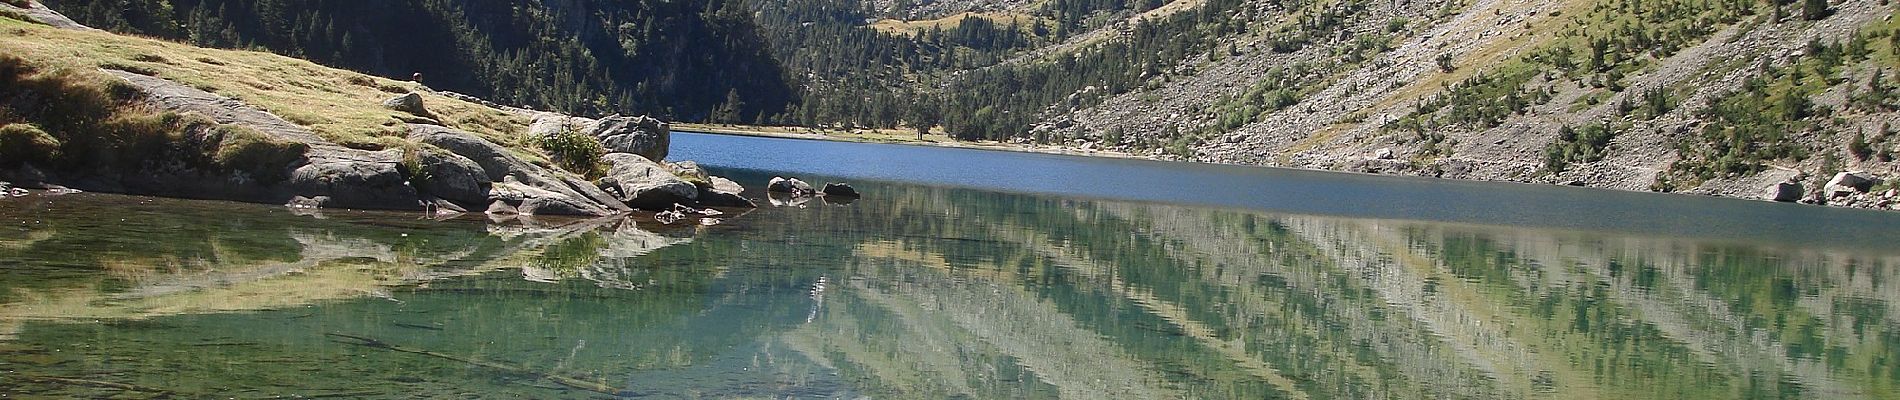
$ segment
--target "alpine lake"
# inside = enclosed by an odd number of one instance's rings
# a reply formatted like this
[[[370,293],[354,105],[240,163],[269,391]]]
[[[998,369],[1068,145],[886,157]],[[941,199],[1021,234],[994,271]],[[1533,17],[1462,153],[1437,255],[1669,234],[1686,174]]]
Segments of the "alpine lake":
[[[607,219],[464,216],[441,219],[413,213],[336,210],[85,193],[0,199],[0,398],[638,398],[1511,399],[1900,398],[1900,233],[1900,213],[1616,191],[925,147],[790,140],[677,133],[671,159],[689,159],[748,186],[761,209],[730,211],[714,224],[654,222],[650,215]],[[762,188],[773,175],[855,185],[862,199],[769,199]]]

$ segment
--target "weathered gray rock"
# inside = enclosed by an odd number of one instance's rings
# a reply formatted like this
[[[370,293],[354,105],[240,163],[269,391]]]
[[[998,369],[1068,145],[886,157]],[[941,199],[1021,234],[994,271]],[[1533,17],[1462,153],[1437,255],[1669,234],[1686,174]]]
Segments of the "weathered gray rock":
[[[30,19],[49,26],[64,29],[98,31],[96,29],[83,25],[49,8],[37,1],[31,1],[23,8],[14,6],[0,1],[0,10],[6,10],[15,12],[25,16]]]
[[[596,122],[588,119],[573,117],[565,115],[552,113],[540,113],[535,116],[528,130],[529,137],[538,138],[556,135],[564,131],[571,130],[578,132],[588,129]]]
[[[418,162],[415,181],[420,183],[418,190],[427,195],[431,195],[460,205],[473,206],[487,204],[489,191],[492,181],[482,166],[467,158],[432,146],[422,145],[416,156]]]
[[[710,185],[711,182],[709,173],[692,161],[681,161],[666,164],[667,166],[675,175],[681,179],[701,186]]]
[[[1766,197],[1773,201],[1780,202],[1794,202],[1799,200],[1804,193],[1804,188],[1799,182],[1791,181],[1784,181],[1777,184],[1770,189]]]
[[[660,120],[645,116],[629,116],[613,115],[599,120],[587,131],[589,135],[598,139],[608,152],[636,154],[656,162],[662,162],[667,155],[670,144],[670,125]]]
[[[397,111],[405,112],[413,115],[432,119],[436,118],[425,108],[422,97],[419,93],[411,92],[404,95],[398,96],[384,101],[382,105],[387,108]]]
[[[608,172],[599,182],[599,187],[616,199],[632,207],[649,210],[662,210],[671,208],[675,204],[695,204],[700,190],[693,184],[680,179],[665,167],[649,159],[631,153],[610,153],[602,158],[611,166]]]
[[[514,215],[519,214],[519,210],[512,205],[501,199],[496,199],[491,202],[484,213],[490,215]]]
[[[709,179],[712,184],[697,187],[699,191],[697,200],[701,206],[728,207],[756,208],[758,204],[742,196],[744,188],[737,183],[722,177],[713,176]]]
[[[605,215],[599,204],[585,198],[528,185],[510,178],[492,185],[490,195],[496,202],[489,204],[488,213],[505,214],[511,212],[522,215]]]
[[[853,187],[846,183],[832,182],[834,183],[828,183],[823,187],[822,192],[826,197],[840,197],[855,198],[860,197],[860,193]]]
[[[470,160],[484,172],[490,182],[509,182],[518,187],[536,189],[531,191],[516,190],[506,194],[520,196],[519,201],[507,201],[522,214],[542,214],[599,216],[610,215],[629,210],[626,206],[598,188],[571,174],[534,165],[508,152],[505,148],[469,133],[434,125],[412,124],[409,138],[419,143],[432,145]],[[505,199],[500,194],[499,184],[491,185],[490,199]]]
[[[366,151],[336,147],[319,147],[308,150],[307,163],[294,169],[284,184],[293,193],[308,196],[328,196],[325,206],[343,208],[394,209],[416,209],[418,194],[410,185],[400,166],[402,158],[400,150]]]
[[[800,196],[809,195],[815,193],[811,185],[795,178],[774,177],[768,182],[767,189],[768,193],[785,193]]]
[[[1881,181],[1879,179],[1863,171],[1848,171],[1838,173],[1827,183],[1826,187],[1831,191],[1838,190],[1835,188],[1844,188],[1851,189],[1856,192],[1865,193]]]

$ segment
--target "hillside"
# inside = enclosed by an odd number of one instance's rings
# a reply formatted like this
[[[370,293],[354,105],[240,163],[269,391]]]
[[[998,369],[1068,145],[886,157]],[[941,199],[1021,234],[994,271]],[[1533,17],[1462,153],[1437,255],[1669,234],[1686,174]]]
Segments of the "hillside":
[[[115,34],[64,22],[56,15],[0,3],[0,179],[20,186],[281,204],[299,208],[327,207],[431,211],[440,214],[472,211],[498,215],[619,215],[635,209],[669,210],[679,204],[700,207],[751,207],[736,184],[707,174],[690,163],[666,163],[669,129],[665,123],[648,117],[611,116],[595,119],[502,106],[470,96],[318,65],[309,61],[263,52],[204,48],[174,42]]]
[[[729,31],[756,31],[756,41],[742,36],[706,37],[698,53],[757,55],[792,89],[784,98],[728,89],[721,100],[668,104],[682,120],[817,126],[937,128],[956,138],[1097,148],[1183,160],[1693,193],[1760,198],[1782,181],[1800,181],[1807,201],[1866,207],[1895,208],[1895,200],[1879,196],[1900,174],[1894,159],[1900,92],[1893,76],[1900,65],[1893,7],[1876,0],[1833,1],[1535,0],[1435,2],[1208,0],[893,1],[786,0],[741,2],[684,2],[688,14],[728,22]],[[166,36],[163,29],[140,27],[143,19],[203,32],[225,21],[273,20],[269,13],[224,7],[213,20],[198,18],[212,1],[79,0],[53,4],[92,26]],[[618,22],[620,48],[640,48],[663,23],[613,17],[611,2],[526,2],[515,12],[538,16],[568,9],[568,28]],[[477,24],[473,13],[436,17],[474,37],[493,30],[560,40],[566,33]],[[1826,184],[1839,171],[1860,171],[1889,183],[1835,200]],[[291,55],[304,51],[245,29],[218,29],[230,38]],[[659,75],[629,73],[608,80],[638,87]],[[482,3],[438,0],[428,10],[450,10]],[[321,8],[322,1],[276,1],[288,9]],[[653,103],[630,105],[609,101],[604,108],[659,108]],[[202,35],[175,36],[216,46]],[[571,104],[536,104],[583,112]],[[562,72],[530,65],[523,71]],[[698,95],[721,96],[716,86]]]

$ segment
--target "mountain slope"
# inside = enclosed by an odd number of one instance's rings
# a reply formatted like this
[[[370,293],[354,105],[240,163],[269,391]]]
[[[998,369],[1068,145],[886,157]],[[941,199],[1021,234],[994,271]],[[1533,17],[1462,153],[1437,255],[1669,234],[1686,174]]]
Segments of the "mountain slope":
[[[1348,0],[1067,0],[1023,1],[699,0],[676,5],[760,31],[756,43],[738,35],[705,40],[700,52],[760,55],[790,89],[784,99],[742,91],[700,90],[719,101],[683,101],[670,105],[682,119],[848,127],[939,127],[955,138],[1103,148],[1181,160],[1232,163],[1757,197],[1781,181],[1801,181],[1811,201],[1827,201],[1825,183],[1838,171],[1860,170],[1894,181],[1900,94],[1893,8],[1876,0],[1719,0],[1478,0],[1439,2]],[[139,16],[164,13],[107,7],[118,12],[79,13],[81,21],[110,27],[113,14],[135,27]],[[523,3],[524,10],[605,9],[612,2],[542,1]],[[660,23],[628,19],[615,34],[624,45],[652,38],[626,33],[653,31]],[[664,76],[645,71],[605,78],[617,85],[635,87]],[[80,0],[58,6],[78,10],[139,0]],[[1894,201],[1863,196],[1834,202],[1888,208]],[[467,7],[474,2],[433,0],[438,7]],[[511,30],[506,26],[470,24],[466,30]],[[521,70],[558,74],[562,70],[529,65]],[[609,14],[570,14],[570,20]]]

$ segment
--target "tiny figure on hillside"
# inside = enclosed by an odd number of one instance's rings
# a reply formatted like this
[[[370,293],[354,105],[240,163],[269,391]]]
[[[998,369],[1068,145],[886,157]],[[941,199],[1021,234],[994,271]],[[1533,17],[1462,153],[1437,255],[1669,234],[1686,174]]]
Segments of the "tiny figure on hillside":
[[[418,71],[419,72],[414,72],[412,75],[412,81],[415,82],[420,83],[422,80],[422,73]]]

